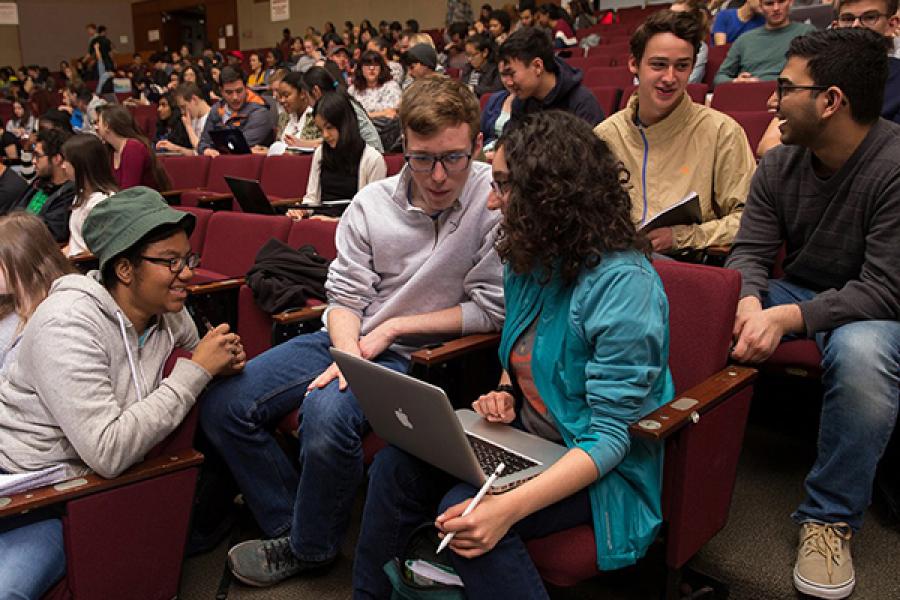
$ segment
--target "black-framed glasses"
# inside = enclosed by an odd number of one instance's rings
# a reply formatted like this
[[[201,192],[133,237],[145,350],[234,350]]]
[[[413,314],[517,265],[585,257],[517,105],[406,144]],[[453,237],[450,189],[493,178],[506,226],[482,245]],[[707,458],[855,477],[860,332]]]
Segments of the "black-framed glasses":
[[[182,272],[186,266],[192,270],[198,267],[201,261],[200,255],[196,253],[192,253],[186,256],[170,258],[157,257],[153,257],[141,255],[140,257],[146,261],[161,265],[167,266],[171,273],[178,274]]]
[[[793,84],[788,80],[778,79],[776,83],[776,96],[780,103],[785,91],[802,90],[825,91],[831,86],[819,85],[805,85]]]
[[[490,183],[492,190],[496,195],[500,196],[504,196],[510,191],[511,187],[511,181],[507,180],[499,180],[493,179]]]
[[[424,173],[431,173],[438,161],[442,166],[446,173],[452,173],[464,171],[468,166],[472,156],[472,152],[450,152],[438,155],[413,153],[404,155],[404,159],[409,167],[413,172]]]
[[[862,26],[871,28],[875,26],[882,17],[888,17],[892,15],[876,11],[868,11],[860,15],[855,15],[851,13],[843,13],[837,16],[837,20],[840,25],[844,27],[852,27],[858,19]]]

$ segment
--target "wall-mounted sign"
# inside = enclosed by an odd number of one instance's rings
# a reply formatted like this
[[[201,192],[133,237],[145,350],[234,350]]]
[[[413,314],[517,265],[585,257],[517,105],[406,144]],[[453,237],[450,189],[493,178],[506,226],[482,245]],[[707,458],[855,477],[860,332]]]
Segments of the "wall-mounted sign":
[[[270,0],[270,13],[272,22],[285,21],[290,19],[290,0]]]
[[[18,25],[19,23],[17,8],[16,2],[0,2],[0,25]]]
[[[157,29],[152,29],[147,32],[149,42],[156,42],[160,40],[160,31]]]

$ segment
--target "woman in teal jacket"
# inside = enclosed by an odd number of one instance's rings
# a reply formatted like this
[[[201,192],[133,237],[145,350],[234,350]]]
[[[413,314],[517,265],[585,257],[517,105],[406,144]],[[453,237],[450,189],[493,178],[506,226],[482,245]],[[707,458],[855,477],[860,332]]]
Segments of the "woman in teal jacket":
[[[547,598],[546,590],[525,548],[525,541],[586,523],[594,525],[599,569],[616,569],[636,562],[654,539],[661,521],[662,446],[630,437],[627,427],[674,396],[668,366],[668,306],[663,287],[647,258],[647,242],[631,223],[629,197],[622,184],[627,177],[604,142],[595,137],[588,125],[568,113],[553,111],[535,115],[501,137],[493,163],[494,182],[489,207],[503,211],[497,250],[506,264],[505,289],[507,314],[499,352],[504,371],[498,388],[473,402],[474,410],[490,421],[509,423],[567,446],[570,450],[547,471],[507,493],[486,497],[469,516],[460,516],[476,490],[391,446],[377,455],[373,466],[354,570],[354,597],[389,597],[391,587],[381,567],[400,552],[412,528],[433,518],[441,535],[457,532],[450,545],[452,564],[464,582],[468,597]]]

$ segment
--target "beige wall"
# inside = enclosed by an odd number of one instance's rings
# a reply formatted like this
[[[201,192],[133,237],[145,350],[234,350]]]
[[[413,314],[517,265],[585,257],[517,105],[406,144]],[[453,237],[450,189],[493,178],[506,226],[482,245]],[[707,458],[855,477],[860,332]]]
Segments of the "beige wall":
[[[446,0],[291,0],[290,21],[271,22],[268,2],[257,3],[253,0],[238,0],[238,13],[241,36],[239,48],[246,49],[269,47],[281,38],[281,32],[284,27],[289,27],[294,35],[301,34],[307,26],[313,25],[320,30],[326,21],[333,21],[340,32],[346,19],[356,23],[367,17],[377,28],[377,23],[383,19],[388,21],[397,20],[401,23],[410,18],[417,18],[422,28],[443,27],[446,14]]]
[[[113,44],[114,52],[133,52],[133,42],[131,4],[134,0],[18,0],[22,59],[27,64],[45,65],[55,71],[60,60],[83,55],[87,49],[87,39],[84,25],[90,22],[106,25],[108,29],[107,34]],[[120,35],[128,36],[128,43],[120,43]]]
[[[11,25],[0,26],[0,66],[10,65],[16,68],[22,64],[21,54],[19,44],[19,27]]]

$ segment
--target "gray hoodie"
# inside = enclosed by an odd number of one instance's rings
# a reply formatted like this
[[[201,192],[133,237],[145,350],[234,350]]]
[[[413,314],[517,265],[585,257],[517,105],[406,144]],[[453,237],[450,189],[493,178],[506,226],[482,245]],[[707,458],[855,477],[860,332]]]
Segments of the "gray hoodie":
[[[62,463],[71,477],[92,470],[104,477],[114,477],[138,461],[180,424],[212,376],[191,360],[179,359],[168,378],[162,379],[163,364],[175,347],[192,350],[199,341],[195,326],[186,311],[164,314],[148,329],[141,343],[133,326],[100,281],[98,271],[85,275],[68,275],[57,280],[24,329],[17,359],[0,379],[0,469],[12,473],[30,471]]]

